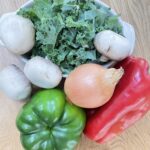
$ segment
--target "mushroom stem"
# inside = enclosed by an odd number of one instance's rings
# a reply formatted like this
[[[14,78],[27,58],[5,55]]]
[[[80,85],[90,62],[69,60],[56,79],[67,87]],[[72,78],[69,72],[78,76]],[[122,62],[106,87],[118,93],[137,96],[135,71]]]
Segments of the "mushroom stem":
[[[106,62],[110,60],[109,58],[103,55],[102,55],[99,60],[102,62]]]

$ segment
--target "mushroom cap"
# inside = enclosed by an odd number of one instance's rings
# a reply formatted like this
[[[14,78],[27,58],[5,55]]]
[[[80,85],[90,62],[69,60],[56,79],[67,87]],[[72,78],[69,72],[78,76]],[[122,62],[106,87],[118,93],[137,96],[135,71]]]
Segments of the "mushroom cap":
[[[103,55],[111,59],[111,60],[115,60],[118,61],[122,60],[128,56],[129,56],[131,49],[131,45],[129,41],[124,37],[112,31],[108,30],[100,32],[96,35],[94,40],[94,44],[98,52],[99,52]]]
[[[42,88],[53,88],[57,86],[60,82],[62,78],[62,73],[58,66],[50,61],[51,60],[48,60],[38,56],[37,56],[35,57],[34,57],[26,63],[25,67],[24,68],[24,72],[28,79],[35,85]]]
[[[23,100],[27,98],[28,98],[28,97],[31,93],[31,85],[29,81],[25,76],[23,72],[16,66],[15,65],[11,65],[3,69],[0,73],[0,88],[6,95],[15,100]]]
[[[9,14],[4,14],[0,19],[0,38],[6,47],[7,49],[16,54],[20,54],[18,55],[24,54],[31,50],[33,47],[35,43],[35,31],[33,23],[28,19],[24,18],[21,16],[17,15],[14,13],[7,13]]]

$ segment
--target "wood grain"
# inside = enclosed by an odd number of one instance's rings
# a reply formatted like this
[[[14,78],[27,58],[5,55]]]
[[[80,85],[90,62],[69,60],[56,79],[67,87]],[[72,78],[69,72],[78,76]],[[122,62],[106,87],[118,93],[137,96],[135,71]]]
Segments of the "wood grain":
[[[120,13],[123,19],[134,25],[136,32],[137,37],[135,51],[134,55],[146,58],[150,63],[150,5],[150,0],[103,0],[113,8],[119,13]],[[150,150],[150,112],[144,118],[118,137],[117,137],[112,141],[108,143],[103,145],[99,145],[89,140],[83,136],[81,141],[79,145],[77,146],[77,150]],[[4,94],[0,93],[0,150],[23,150],[19,140],[19,134],[16,128],[15,123],[15,119],[18,112],[23,103],[14,102],[7,98]],[[11,54],[4,48],[0,47],[0,69],[1,69],[9,64],[16,64],[20,67],[22,67],[22,63],[18,59],[17,57]],[[0,15],[7,12],[16,10],[20,6],[28,0],[0,0]]]

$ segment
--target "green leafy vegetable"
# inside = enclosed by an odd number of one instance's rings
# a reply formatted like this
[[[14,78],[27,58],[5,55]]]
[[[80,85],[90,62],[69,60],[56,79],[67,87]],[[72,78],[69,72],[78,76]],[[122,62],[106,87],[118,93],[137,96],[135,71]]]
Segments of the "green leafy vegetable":
[[[118,20],[118,16],[113,16],[109,8],[97,4],[92,0],[34,0],[33,6],[30,8],[21,9],[18,14],[31,19],[35,26],[36,32],[36,44],[32,51],[31,57],[32,56],[40,55],[38,56],[46,57],[51,60],[55,63],[60,66],[64,74],[67,74],[78,65],[89,62],[98,60],[100,56],[96,51],[93,42],[96,33],[108,29],[120,34],[122,33],[122,27]]]

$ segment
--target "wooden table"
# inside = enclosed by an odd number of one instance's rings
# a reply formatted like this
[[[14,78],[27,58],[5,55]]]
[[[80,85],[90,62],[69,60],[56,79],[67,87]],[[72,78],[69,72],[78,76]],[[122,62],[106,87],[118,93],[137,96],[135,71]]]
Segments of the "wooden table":
[[[103,0],[113,8],[119,13],[120,13],[123,19],[129,22],[134,25],[136,32],[137,39],[136,43],[135,52],[134,54],[145,58],[150,62],[150,0]],[[150,113],[148,113],[142,120],[137,123],[132,127],[112,141],[104,145],[99,145],[94,143],[83,137],[80,144],[78,145],[77,150],[150,150]],[[0,93],[0,150],[23,150],[19,140],[19,134],[16,128],[15,123],[15,119],[18,112],[23,103],[18,102],[14,102],[7,98],[4,94]],[[0,70],[9,64],[14,63],[22,67],[22,63],[16,57],[11,54],[4,48],[0,47]],[[0,0],[0,15],[7,12],[16,10],[22,4],[28,0]]]

